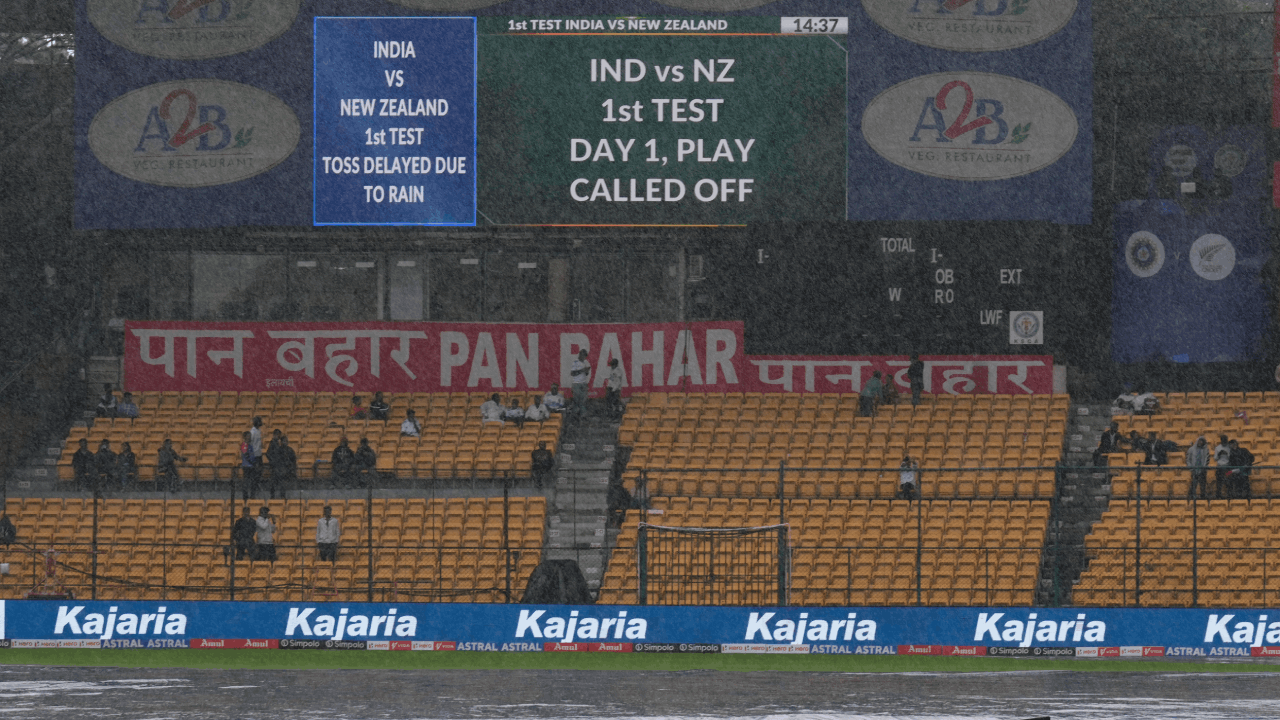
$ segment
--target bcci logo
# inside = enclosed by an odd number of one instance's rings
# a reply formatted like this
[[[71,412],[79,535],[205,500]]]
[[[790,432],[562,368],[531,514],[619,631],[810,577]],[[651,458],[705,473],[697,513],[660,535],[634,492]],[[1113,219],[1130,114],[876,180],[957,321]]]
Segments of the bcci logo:
[[[1148,231],[1139,231],[1132,234],[1127,241],[1125,249],[1125,257],[1126,263],[1133,274],[1141,278],[1148,278],[1157,274],[1162,268],[1165,261],[1165,250],[1161,241],[1156,235]]]
[[[1043,311],[1012,311],[1010,315],[1010,344],[1020,345],[1031,344],[1043,344]]]

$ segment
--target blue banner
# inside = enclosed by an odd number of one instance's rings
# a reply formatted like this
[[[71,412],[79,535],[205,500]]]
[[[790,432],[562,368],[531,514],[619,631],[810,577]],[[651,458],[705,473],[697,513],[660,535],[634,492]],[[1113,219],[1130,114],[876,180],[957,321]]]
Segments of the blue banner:
[[[760,608],[600,606],[542,606],[481,604],[66,601],[0,601],[0,637],[15,647],[216,647],[493,650],[522,651],[586,650],[624,652],[763,652],[970,655],[1120,655],[1120,648],[1148,648],[1143,655],[1280,655],[1280,611],[1187,609],[814,607]]]

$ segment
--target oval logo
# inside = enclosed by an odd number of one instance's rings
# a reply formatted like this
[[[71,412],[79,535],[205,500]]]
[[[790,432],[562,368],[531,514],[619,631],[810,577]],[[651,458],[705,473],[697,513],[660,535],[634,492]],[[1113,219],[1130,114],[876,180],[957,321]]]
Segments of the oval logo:
[[[1198,276],[1211,281],[1220,281],[1230,275],[1236,263],[1236,255],[1233,244],[1225,237],[1219,234],[1207,234],[1199,237],[1192,245],[1190,251],[1190,259],[1193,270]]]
[[[912,42],[944,50],[977,52],[1013,49],[1035,43],[1056,33],[1066,25],[1077,9],[1077,0],[915,0],[863,0],[864,10],[880,25],[890,32]]]
[[[299,12],[301,0],[88,0],[87,13],[90,22],[109,40],[131,51],[159,58],[193,60],[212,58],[235,54],[259,47],[281,35],[293,24]]]
[[[98,112],[89,127],[88,144],[99,161],[118,174],[141,182],[172,187],[202,187],[240,181],[269,170],[293,153],[300,139],[300,124],[294,112],[276,96],[251,86],[223,80],[199,79],[158,83],[121,95]]]
[[[1126,242],[1125,253],[1126,264],[1136,277],[1145,278],[1154,276],[1162,269],[1165,259],[1165,252],[1163,244],[1159,238],[1153,233],[1144,230],[1133,233]]]
[[[935,177],[963,180],[1000,180],[1028,174],[1052,165],[1073,146],[1078,130],[1077,118],[1065,101],[1037,85],[1007,76],[973,72],[946,72],[917,77],[898,84],[882,92],[869,103],[862,117],[862,133],[868,144],[885,159],[904,168]]]

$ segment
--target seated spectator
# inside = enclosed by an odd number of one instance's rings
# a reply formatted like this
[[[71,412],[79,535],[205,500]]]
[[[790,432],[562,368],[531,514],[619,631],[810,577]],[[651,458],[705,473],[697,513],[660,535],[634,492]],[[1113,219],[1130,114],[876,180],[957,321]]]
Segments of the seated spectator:
[[[896,405],[899,397],[899,391],[892,376],[885,379],[880,399],[880,404],[889,406]]]
[[[6,513],[0,513],[0,545],[8,545],[16,541],[17,535],[16,528]]]
[[[1133,414],[1136,408],[1135,403],[1138,397],[1137,393],[1126,390],[1116,397],[1113,401],[1112,405],[1116,412],[1112,414]]]
[[[389,418],[390,405],[384,400],[382,391],[377,391],[369,406],[369,419],[387,421]]]
[[[1123,437],[1118,430],[1118,423],[1112,421],[1108,430],[1104,431],[1100,438],[1099,444],[1093,455],[1093,462],[1094,466],[1100,466],[1102,456],[1119,451],[1121,444],[1125,442]]]
[[[179,477],[176,466],[177,462],[186,462],[187,458],[179,455],[172,447],[171,438],[165,438],[158,452],[157,465],[157,483],[163,489],[174,490],[178,488]]]
[[[88,440],[82,437],[79,441],[79,448],[73,455],[71,463],[76,484],[78,489],[85,489],[91,486],[96,469],[94,453],[88,449]]]
[[[123,417],[133,419],[139,417],[139,407],[135,404],[131,392],[125,392],[116,410],[118,417]]]
[[[334,479],[344,484],[350,484],[354,479],[356,469],[354,452],[349,447],[347,437],[342,437],[332,453],[331,458],[331,465]]]
[[[1141,392],[1133,398],[1132,403],[1134,414],[1143,415],[1152,415],[1157,413],[1160,409],[1159,402],[1155,395],[1150,392]]]
[[[110,449],[110,440],[105,439],[101,442],[99,451],[95,454],[95,465],[97,473],[96,483],[96,489],[105,489],[119,480],[118,458],[116,453]]]
[[[350,410],[349,417],[352,419],[366,419],[369,417],[368,412],[362,405],[361,397],[357,396],[352,396],[352,406]]]
[[[526,421],[537,422],[541,422],[550,418],[550,410],[543,402],[541,397],[535,396],[531,405],[525,410],[524,415]]]
[[[1251,497],[1251,485],[1250,480],[1251,468],[1255,460],[1254,455],[1248,450],[1240,446],[1237,440],[1230,440],[1229,445],[1230,450],[1229,457],[1227,479],[1229,497],[1247,499]]]
[[[900,475],[898,496],[902,499],[915,500],[918,496],[918,472],[919,464],[909,455],[905,455],[900,465]]]
[[[358,472],[362,474],[371,474],[376,473],[377,460],[377,456],[375,452],[369,444],[368,438],[362,436],[355,454],[355,464]]]
[[[99,399],[95,412],[97,417],[116,417],[117,413],[117,400],[112,392],[110,383],[105,383],[103,387],[103,394]]]
[[[503,422],[504,409],[500,401],[500,396],[495,392],[489,400],[485,401],[480,407],[480,414],[483,422]]]
[[[406,419],[402,422],[400,430],[401,436],[420,437],[421,431],[421,427],[417,420],[413,409],[406,410]]]
[[[549,412],[556,413],[563,412],[566,401],[560,390],[560,386],[553,383],[547,393],[545,393],[542,399],[543,403],[547,408]]]
[[[518,398],[512,397],[510,404],[503,412],[502,419],[506,422],[512,422],[519,426],[523,425],[525,419],[525,411],[520,407]]]
[[[127,442],[123,442],[121,451],[118,457],[119,480],[122,488],[128,487],[137,483],[138,479],[138,468],[136,455],[131,448],[131,443]]]
[[[1177,449],[1177,444],[1166,440],[1160,440],[1155,432],[1151,431],[1144,442],[1144,465],[1161,466],[1168,464],[1168,451]]]

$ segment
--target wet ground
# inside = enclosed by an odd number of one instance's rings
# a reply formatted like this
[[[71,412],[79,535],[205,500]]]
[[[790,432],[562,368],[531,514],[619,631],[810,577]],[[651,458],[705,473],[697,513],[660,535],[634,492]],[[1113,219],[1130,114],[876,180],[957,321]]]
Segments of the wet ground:
[[[1247,672],[1200,674],[1045,671],[1021,673],[901,674],[664,672],[504,671],[364,671],[159,670],[153,669],[0,667],[0,720],[63,718],[287,719],[544,718],[764,718],[779,719],[914,718],[937,720],[956,718],[1198,718],[1280,718],[1280,674]]]

